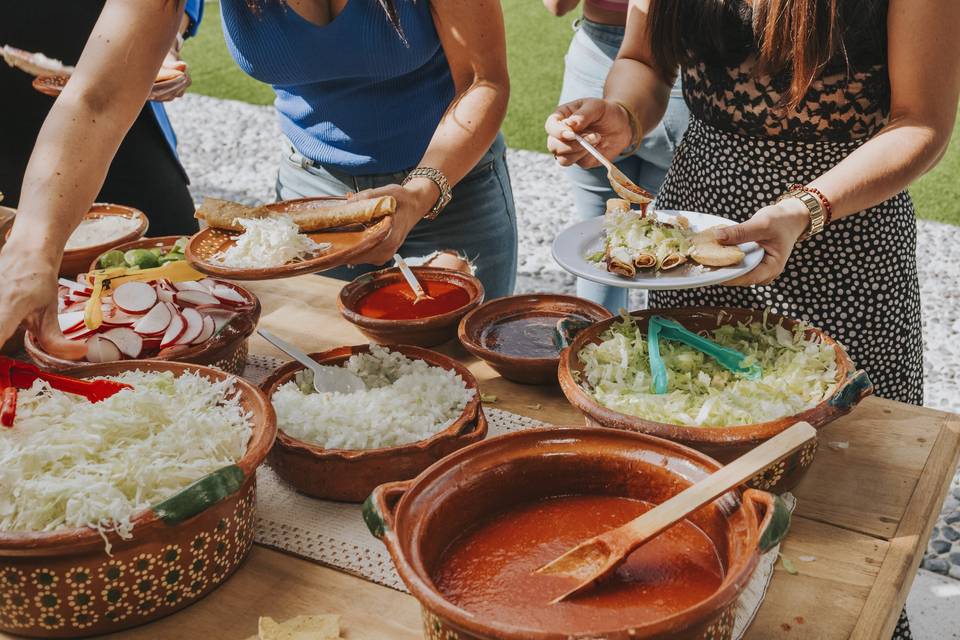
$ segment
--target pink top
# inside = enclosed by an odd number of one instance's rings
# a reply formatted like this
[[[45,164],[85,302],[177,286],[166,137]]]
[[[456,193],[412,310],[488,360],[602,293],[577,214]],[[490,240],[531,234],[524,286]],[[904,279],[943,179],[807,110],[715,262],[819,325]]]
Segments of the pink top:
[[[626,13],[628,10],[629,0],[586,0],[586,3],[603,10]]]

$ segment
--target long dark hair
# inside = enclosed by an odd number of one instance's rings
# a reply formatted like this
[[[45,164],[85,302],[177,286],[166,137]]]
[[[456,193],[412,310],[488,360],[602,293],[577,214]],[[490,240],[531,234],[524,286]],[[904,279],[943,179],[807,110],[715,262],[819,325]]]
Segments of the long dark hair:
[[[773,74],[786,71],[790,80],[788,91],[782,97],[781,106],[796,109],[811,85],[828,63],[839,58],[849,63],[846,40],[858,21],[870,21],[879,10],[882,3],[877,0],[759,0],[752,4],[744,0],[651,0],[652,4],[649,29],[652,51],[658,71],[666,77],[672,76],[678,66],[705,59],[725,58],[729,61],[741,60],[754,48],[758,53],[757,72]]]
[[[406,39],[400,21],[396,5],[395,0],[377,0],[384,12],[389,22],[403,42],[406,43]],[[245,0],[247,7],[256,14],[261,11],[263,3],[267,1],[275,1],[284,2],[284,0]]]

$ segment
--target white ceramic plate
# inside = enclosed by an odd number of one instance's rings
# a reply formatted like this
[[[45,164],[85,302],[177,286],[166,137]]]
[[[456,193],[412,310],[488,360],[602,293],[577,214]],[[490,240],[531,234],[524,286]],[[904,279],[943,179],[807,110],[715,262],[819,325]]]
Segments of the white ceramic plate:
[[[691,262],[669,271],[639,270],[634,278],[625,278],[607,271],[602,263],[591,263],[586,257],[604,249],[603,217],[599,216],[579,223],[561,232],[554,241],[552,251],[555,261],[565,270],[579,277],[595,282],[615,287],[658,290],[663,289],[680,289],[700,287],[721,283],[743,275],[759,265],[765,251],[754,242],[739,245],[746,255],[739,265],[719,268],[704,267]],[[661,210],[656,213],[663,220],[679,214],[687,218],[693,231],[699,231],[714,226],[736,224],[728,219],[704,213],[681,211]]]

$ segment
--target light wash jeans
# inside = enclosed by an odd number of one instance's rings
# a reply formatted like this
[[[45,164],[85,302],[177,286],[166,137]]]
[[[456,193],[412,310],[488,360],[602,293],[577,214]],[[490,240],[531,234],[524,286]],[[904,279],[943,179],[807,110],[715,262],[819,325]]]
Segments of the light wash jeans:
[[[434,221],[423,220],[414,227],[399,250],[401,257],[414,259],[446,249],[452,249],[469,259],[475,267],[475,273],[484,285],[487,300],[512,294],[515,286],[518,257],[518,233],[513,196],[505,156],[506,146],[501,134],[471,172],[454,187],[452,200]],[[286,139],[276,185],[277,198],[282,200],[323,195],[340,195],[402,182],[409,170],[391,174],[353,176],[337,169],[316,164],[301,155]],[[357,265],[325,271],[323,275],[349,280],[382,267],[375,265]]]
[[[574,23],[575,33],[566,55],[563,85],[560,100],[561,104],[578,98],[603,96],[603,85],[624,36],[624,28],[610,25],[602,25],[583,18]],[[665,116],[659,125],[645,137],[636,153],[615,161],[618,168],[643,188],[656,193],[664,179],[678,144],[686,128],[689,115],[680,90],[679,83],[674,87]],[[580,220],[604,215],[606,199],[617,197],[610,187],[604,168],[585,169],[574,165],[563,170],[574,189],[576,212]],[[577,295],[601,304],[614,313],[628,305],[627,289],[606,286],[578,278]]]

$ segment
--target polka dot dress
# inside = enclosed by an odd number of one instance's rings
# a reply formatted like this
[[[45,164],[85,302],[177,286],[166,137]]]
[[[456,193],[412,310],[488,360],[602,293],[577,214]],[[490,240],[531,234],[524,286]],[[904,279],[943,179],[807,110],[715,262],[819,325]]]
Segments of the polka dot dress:
[[[858,367],[866,370],[876,386],[876,395],[913,404],[923,404],[921,319],[916,257],[916,222],[912,201],[904,191],[882,204],[829,225],[824,231],[796,247],[782,275],[770,285],[750,287],[715,287],[650,293],[650,307],[724,306],[766,309],[813,323],[843,344]],[[741,222],[778,198],[792,183],[806,183],[833,167],[863,142],[837,142],[824,140],[816,142],[746,136],[716,128],[693,116],[657,200],[657,208],[706,212]]]

